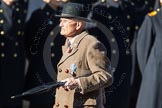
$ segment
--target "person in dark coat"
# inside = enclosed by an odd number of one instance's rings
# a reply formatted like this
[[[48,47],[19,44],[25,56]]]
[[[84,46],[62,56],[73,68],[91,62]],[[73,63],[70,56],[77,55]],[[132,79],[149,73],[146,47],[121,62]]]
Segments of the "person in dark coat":
[[[142,78],[142,77],[141,73],[140,68],[137,61],[137,56],[136,52],[137,53],[136,49],[137,45],[137,34],[140,27],[144,20],[146,14],[150,12],[154,9],[156,8],[157,9],[159,2],[159,0],[149,0],[145,1],[133,0],[135,4],[135,6],[133,7],[135,11],[135,16],[134,14],[135,20],[135,29],[134,38],[131,46],[132,52],[132,68],[131,85],[131,97],[130,108],[135,108],[136,106],[136,104],[138,96],[140,86]],[[146,47],[145,51],[147,49]]]
[[[24,46],[23,40],[24,42],[24,28],[25,18],[27,10],[27,0],[16,1],[12,0],[1,0],[0,3],[0,87],[0,108],[22,108],[22,100],[21,98],[13,100],[9,98],[13,95],[20,94],[23,90],[24,82],[25,59]]]
[[[108,88],[106,88],[106,97],[107,99],[105,107],[108,108],[128,108],[129,102],[130,85],[131,67],[131,59],[130,44],[132,40],[132,36],[134,29],[133,17],[133,13],[129,6],[127,5],[122,1],[105,0],[99,3],[93,8],[92,15],[92,19],[93,19],[99,23],[96,28],[93,28],[89,29],[90,34],[97,36],[98,39],[106,46],[108,53],[109,58],[111,58],[112,65],[115,69],[114,74],[114,81],[112,85]],[[106,36],[108,30],[109,31],[114,35],[110,37],[110,35]],[[105,30],[104,31],[100,25],[105,26]],[[118,47],[113,47],[116,45]],[[118,60],[115,62],[116,58]]]
[[[93,9],[93,13],[92,17],[93,19],[98,21],[104,25],[113,33],[114,36],[115,37],[109,40],[105,38],[107,37],[102,36],[105,35],[101,30],[94,29],[89,30],[91,34],[98,36],[97,38],[103,42],[107,49],[111,49],[112,53],[110,51],[108,55],[117,56],[119,53],[119,58],[117,66],[115,67],[116,69],[114,73],[114,82],[110,88],[107,88],[107,96],[108,100],[106,106],[109,108],[119,108],[117,107],[123,108],[127,108],[129,107],[130,99],[131,93],[130,95],[131,90],[132,66],[131,48],[130,47],[134,38],[134,33],[138,30],[141,23],[142,18],[137,18],[140,10],[141,14],[140,15],[144,17],[144,12],[152,9],[153,8],[149,8],[153,5],[153,0],[146,0],[145,2],[136,0],[127,1],[125,0],[102,0],[102,2],[99,1],[97,6]],[[113,49],[111,45],[115,45],[116,44],[118,45],[118,49]],[[98,29],[101,27],[97,26]],[[141,5],[143,6],[138,6]]]
[[[62,56],[61,47],[64,43],[65,38],[61,36],[57,35],[57,31],[59,31],[59,29],[55,30],[56,27],[59,23],[59,19],[55,17],[55,14],[60,12],[59,6],[61,6],[62,2],[63,1],[49,0],[44,0],[45,4],[43,8],[40,8],[33,12],[30,19],[29,20],[26,25],[25,35],[26,39],[25,40],[26,52],[29,63],[29,65],[27,71],[25,86],[24,91],[30,89],[39,85],[42,85],[47,83],[56,81],[57,64],[61,57]],[[52,108],[52,107],[54,103],[55,96],[54,98],[55,91],[50,91],[52,92],[47,92],[42,94],[29,96],[24,99],[28,100],[30,103],[30,108]],[[51,41],[49,43],[48,39],[49,40]],[[52,39],[49,38],[54,38]],[[46,50],[51,50],[49,51]]]
[[[137,39],[137,58],[142,78],[140,89],[137,102],[136,108],[161,108],[162,106],[162,101],[161,103],[162,97],[162,73],[162,63],[161,65],[162,57],[162,52],[161,48],[162,44],[162,29],[161,31],[162,25],[162,10],[161,12],[162,7],[160,8],[159,8],[155,11],[152,12],[147,15],[146,16],[144,21],[139,31]],[[162,0],[160,1],[162,5]]]

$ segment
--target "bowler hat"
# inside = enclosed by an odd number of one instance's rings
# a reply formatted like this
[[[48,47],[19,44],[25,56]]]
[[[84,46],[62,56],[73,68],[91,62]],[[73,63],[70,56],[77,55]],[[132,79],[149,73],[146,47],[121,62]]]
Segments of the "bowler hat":
[[[87,17],[89,10],[86,10],[83,4],[77,3],[67,2],[69,3],[64,4],[62,11],[63,12],[59,15],[55,15],[56,17],[65,18],[72,18],[82,20],[88,22],[92,21],[91,20],[87,18]]]

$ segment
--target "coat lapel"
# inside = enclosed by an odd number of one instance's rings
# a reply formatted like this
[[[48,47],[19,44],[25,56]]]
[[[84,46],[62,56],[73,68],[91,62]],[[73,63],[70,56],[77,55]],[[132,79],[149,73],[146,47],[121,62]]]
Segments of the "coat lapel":
[[[67,41],[66,39],[65,46],[62,46],[63,55],[59,63],[58,62],[58,66],[61,64],[71,56],[77,52],[78,51],[78,47],[81,41],[84,37],[88,35],[88,33],[86,32],[82,32],[79,37],[75,39],[75,40],[71,46],[72,48],[72,50],[69,54],[67,51]]]

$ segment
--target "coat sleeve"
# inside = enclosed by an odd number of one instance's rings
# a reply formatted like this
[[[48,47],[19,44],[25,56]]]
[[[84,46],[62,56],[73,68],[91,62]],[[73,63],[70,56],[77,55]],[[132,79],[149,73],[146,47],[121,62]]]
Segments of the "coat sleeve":
[[[81,89],[81,93],[84,94],[88,92],[92,92],[91,91],[111,85],[113,80],[112,79],[112,73],[110,69],[110,62],[106,55],[106,50],[104,46],[100,42],[96,42],[92,44],[91,44],[87,50],[86,56],[87,62],[87,63],[92,74],[90,76],[84,77],[79,78],[80,82]]]
[[[137,58],[139,66],[141,72],[143,72],[149,56],[151,48],[152,48],[152,45],[154,41],[154,38],[152,34],[153,34],[153,27],[151,19],[149,16],[146,16],[144,21],[137,35]]]

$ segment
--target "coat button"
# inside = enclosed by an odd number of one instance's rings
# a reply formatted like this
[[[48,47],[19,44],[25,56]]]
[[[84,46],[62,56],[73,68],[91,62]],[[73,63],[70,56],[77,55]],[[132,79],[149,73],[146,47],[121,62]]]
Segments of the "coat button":
[[[53,53],[51,53],[51,57],[54,58],[55,56],[55,54]]]
[[[3,24],[4,22],[4,20],[0,20],[0,24]]]
[[[4,45],[4,42],[1,42],[1,46],[4,47],[5,43]]]
[[[56,103],[56,107],[59,107],[59,103]]]
[[[0,34],[3,35],[5,34],[4,31],[1,31]]]
[[[69,73],[69,70],[67,69],[66,68],[65,73]]]
[[[54,46],[54,42],[51,42],[50,45],[52,48]]]
[[[4,58],[5,56],[5,54],[3,53],[1,53],[1,58]]]
[[[50,35],[53,36],[54,34],[53,30],[52,32],[51,30]]]
[[[19,12],[21,10],[18,8],[16,8],[16,11]]]
[[[68,105],[64,105],[64,108],[68,108]]]
[[[21,31],[19,31],[18,30],[17,35],[21,35]]]
[[[62,72],[62,69],[60,68],[57,70],[60,72]]]
[[[17,53],[14,53],[13,56],[15,58],[17,58],[18,54],[17,56]]]
[[[28,13],[27,12],[26,8],[24,11],[24,14]]]
[[[17,21],[18,24],[21,24],[21,20],[19,18]]]
[[[18,46],[20,44],[17,42],[15,42],[15,46]]]
[[[2,9],[0,9],[0,13],[3,13],[5,11]]]

